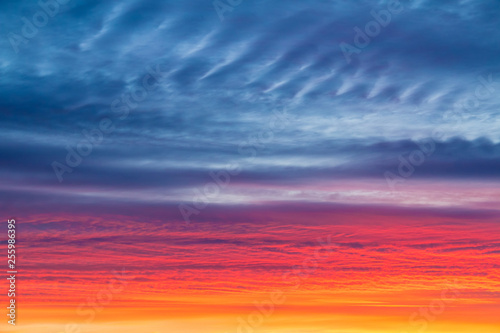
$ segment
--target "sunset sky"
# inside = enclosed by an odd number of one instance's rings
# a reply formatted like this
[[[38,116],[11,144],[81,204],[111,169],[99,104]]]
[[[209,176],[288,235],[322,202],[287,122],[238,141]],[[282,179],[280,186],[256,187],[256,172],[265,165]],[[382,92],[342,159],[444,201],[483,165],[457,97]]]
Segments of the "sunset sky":
[[[9,325],[3,311],[0,332],[38,333],[500,333],[500,31],[499,26],[500,4],[493,0],[431,1],[263,0],[125,0],[113,1],[75,0],[1,1],[0,6],[0,172],[1,250],[6,253],[7,219],[17,219],[18,317],[16,326]],[[9,305],[4,269],[0,309]]]

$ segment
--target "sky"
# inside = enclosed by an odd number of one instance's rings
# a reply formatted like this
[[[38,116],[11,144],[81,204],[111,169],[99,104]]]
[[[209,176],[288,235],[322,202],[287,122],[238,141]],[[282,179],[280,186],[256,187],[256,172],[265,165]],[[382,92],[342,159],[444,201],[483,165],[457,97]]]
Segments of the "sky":
[[[19,316],[16,327],[0,322],[1,332],[78,333],[130,332],[159,333],[255,333],[498,332],[500,304],[500,121],[499,2],[491,0],[434,1],[232,0],[143,1],[21,0],[0,2],[0,206],[3,227],[13,217],[18,224]]]

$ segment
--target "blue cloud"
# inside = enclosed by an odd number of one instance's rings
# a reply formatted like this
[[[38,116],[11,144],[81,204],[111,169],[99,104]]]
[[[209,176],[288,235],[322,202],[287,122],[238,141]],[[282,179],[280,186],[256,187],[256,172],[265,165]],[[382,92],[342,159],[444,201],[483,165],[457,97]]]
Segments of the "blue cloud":
[[[27,43],[21,43],[17,54],[8,37],[10,32],[22,36],[23,16],[30,20],[42,8],[33,1],[2,2],[0,20],[4,38],[0,39],[0,125],[4,140],[0,151],[5,160],[0,169],[4,184],[33,184],[37,186],[82,186],[130,191],[136,189],[162,188],[168,192],[206,182],[208,172],[233,161],[245,165],[245,171],[233,182],[298,183],[327,178],[382,177],[383,172],[397,165],[397,155],[412,151],[416,140],[429,137],[438,128],[445,133],[436,143],[436,151],[419,170],[417,177],[498,179],[499,153],[498,114],[500,82],[498,17],[500,5],[492,1],[468,1],[459,7],[451,1],[436,3],[429,1],[401,2],[405,8],[348,64],[339,45],[343,42],[353,43],[356,27],[364,28],[373,18],[372,11],[379,12],[387,7],[387,1],[338,2],[316,1],[289,1],[278,3],[244,0],[220,21],[211,1],[149,1],[129,0],[109,2],[71,0],[58,11]],[[114,128],[72,172],[65,174],[65,182],[60,185],[51,165],[53,161],[65,163],[67,145],[74,148],[86,138],[83,132],[98,128],[102,119],[110,119]],[[284,107],[295,119],[274,135],[250,165],[237,148],[259,135],[272,121],[273,111]],[[160,66],[163,75],[155,89],[140,102],[129,96],[142,86],[154,66]],[[111,108],[116,99],[124,106],[127,95],[135,106],[123,118]],[[451,110],[461,110],[459,124],[447,112]]]

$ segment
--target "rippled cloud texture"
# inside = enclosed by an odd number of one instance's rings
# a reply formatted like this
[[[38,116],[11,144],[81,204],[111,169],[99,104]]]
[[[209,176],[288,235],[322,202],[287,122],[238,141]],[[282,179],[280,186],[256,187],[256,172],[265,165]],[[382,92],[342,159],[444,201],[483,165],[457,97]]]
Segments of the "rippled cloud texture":
[[[140,0],[100,1],[3,1],[0,5],[0,128],[0,210],[20,221],[20,262],[24,265],[21,296],[23,313],[15,332],[61,332],[73,321],[84,332],[239,332],[249,327],[256,332],[498,332],[500,260],[500,120],[499,3],[495,1],[276,1],[172,1]],[[296,287],[281,276],[314,255],[318,238],[329,236],[337,246],[329,257],[317,261],[317,268]],[[93,297],[121,270],[135,278],[92,316],[82,315]],[[258,326],[249,325],[247,315],[275,289],[286,293],[286,301]],[[448,283],[459,284],[459,296],[442,311],[425,315],[418,310],[439,298]]]

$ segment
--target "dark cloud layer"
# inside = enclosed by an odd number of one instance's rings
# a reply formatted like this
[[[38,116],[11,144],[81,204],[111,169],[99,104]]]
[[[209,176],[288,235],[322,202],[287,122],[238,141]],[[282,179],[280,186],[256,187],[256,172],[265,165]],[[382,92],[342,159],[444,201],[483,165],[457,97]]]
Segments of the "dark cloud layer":
[[[431,137],[437,127],[445,134],[435,141],[435,149],[413,175],[414,179],[477,179],[498,181],[500,158],[498,128],[498,57],[500,33],[496,25],[500,7],[495,1],[468,1],[458,6],[455,2],[401,1],[402,12],[392,15],[390,23],[347,63],[340,47],[341,42],[355,45],[355,27],[363,28],[373,19],[372,10],[378,13],[387,9],[387,1],[356,2],[292,1],[276,3],[245,0],[220,20],[211,1],[133,1],[107,2],[73,0],[59,7],[58,12],[25,43],[12,47],[12,33],[22,36],[23,16],[29,20],[42,8],[34,1],[2,2],[0,54],[0,129],[2,134],[0,175],[4,192],[14,190],[32,199],[40,195],[57,196],[62,192],[84,190],[88,200],[100,200],[97,192],[161,191],[172,194],[210,182],[209,172],[222,169],[229,163],[239,163],[244,171],[232,180],[234,185],[261,184],[268,186],[316,183],[326,180],[347,179],[379,179],[384,187],[384,172],[397,173],[401,155],[407,158],[418,146],[418,140]],[[74,148],[87,137],[82,133],[99,127],[102,119],[111,119],[113,131],[104,134],[102,143],[59,181],[53,169],[53,161],[66,165],[67,146]],[[284,109],[292,118],[278,130],[272,126],[275,111]],[[145,83],[156,84],[139,103],[130,99]],[[459,123],[446,115],[449,110],[461,110]],[[252,145],[256,147],[254,160],[248,157]],[[151,72],[160,72],[162,77],[152,78]],[[490,79],[492,85],[480,86]],[[464,110],[463,104],[474,106]]]

